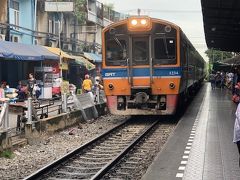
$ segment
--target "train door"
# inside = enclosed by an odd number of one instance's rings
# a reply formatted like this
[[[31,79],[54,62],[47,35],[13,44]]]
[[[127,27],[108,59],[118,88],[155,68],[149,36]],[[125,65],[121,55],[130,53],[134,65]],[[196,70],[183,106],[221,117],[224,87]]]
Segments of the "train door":
[[[130,48],[129,53],[130,51],[129,64],[129,80],[132,89],[137,88],[150,89],[151,85],[152,70],[151,69],[151,57],[150,48],[151,50],[150,36],[130,36],[129,43],[130,41]]]
[[[189,48],[185,41],[183,43],[183,57],[182,61],[183,75],[182,79],[185,91],[187,91],[188,86],[188,82],[189,76],[188,78],[189,67],[188,62],[189,64]]]

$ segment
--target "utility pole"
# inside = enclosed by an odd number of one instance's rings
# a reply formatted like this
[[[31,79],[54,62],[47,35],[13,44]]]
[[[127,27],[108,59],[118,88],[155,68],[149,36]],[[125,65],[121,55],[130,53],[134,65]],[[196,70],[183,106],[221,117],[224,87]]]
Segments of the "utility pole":
[[[139,17],[141,13],[141,9],[138,8],[137,11]]]

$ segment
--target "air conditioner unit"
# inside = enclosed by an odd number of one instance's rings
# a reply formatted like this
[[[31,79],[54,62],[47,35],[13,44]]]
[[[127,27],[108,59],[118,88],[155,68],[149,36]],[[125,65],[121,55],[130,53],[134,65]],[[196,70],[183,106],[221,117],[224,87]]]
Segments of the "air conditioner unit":
[[[11,41],[14,42],[19,42],[19,36],[12,35],[11,37]]]
[[[49,45],[47,46],[52,47],[57,47],[57,41],[49,41]]]
[[[72,44],[63,44],[63,45],[62,49],[66,51],[72,51]]]
[[[5,35],[4,34],[0,34],[0,41],[5,41]]]
[[[34,45],[38,45],[38,39],[34,39]]]

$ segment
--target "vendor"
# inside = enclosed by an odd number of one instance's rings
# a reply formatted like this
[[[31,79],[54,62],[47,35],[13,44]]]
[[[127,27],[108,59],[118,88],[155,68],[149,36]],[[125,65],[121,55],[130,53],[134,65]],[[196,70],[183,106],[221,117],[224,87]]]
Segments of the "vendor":
[[[7,82],[6,81],[2,81],[1,83],[1,87],[0,88],[5,89],[7,88]]]
[[[1,81],[0,90],[0,98],[5,98],[5,94],[4,90],[6,89],[6,84],[7,84],[4,80],[2,83]]]
[[[16,97],[20,100],[18,101],[24,101],[25,100],[27,96],[27,91],[28,93],[27,88],[27,86],[22,84],[22,83],[20,80],[18,83],[17,90],[18,96]]]
[[[29,91],[31,98],[33,95],[33,90],[35,83],[36,85],[36,80],[31,72],[30,74],[29,72],[28,86],[28,93]]]

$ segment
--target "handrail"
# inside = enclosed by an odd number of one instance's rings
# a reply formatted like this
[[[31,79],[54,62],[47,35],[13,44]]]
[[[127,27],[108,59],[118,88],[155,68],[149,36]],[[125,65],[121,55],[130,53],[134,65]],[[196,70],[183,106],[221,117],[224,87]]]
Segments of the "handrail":
[[[130,70],[129,57],[128,59],[127,57],[127,68],[128,80],[129,84],[131,84],[130,71]]]
[[[153,79],[153,58],[150,58],[150,82],[152,85]]]

